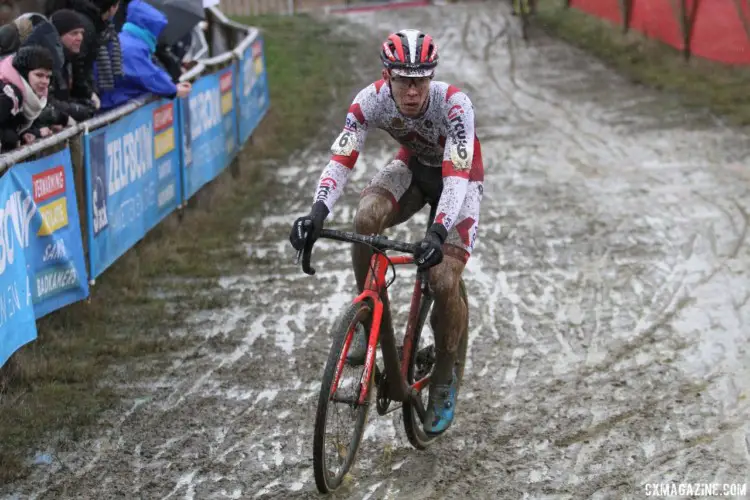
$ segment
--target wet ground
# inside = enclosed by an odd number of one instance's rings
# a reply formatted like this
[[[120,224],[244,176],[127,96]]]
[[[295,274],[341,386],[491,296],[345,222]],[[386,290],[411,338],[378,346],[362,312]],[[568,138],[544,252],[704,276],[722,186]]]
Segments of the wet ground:
[[[450,433],[424,453],[410,448],[399,412],[379,418],[373,410],[356,470],[337,498],[645,498],[645,483],[750,483],[750,247],[747,242],[750,207],[750,170],[746,134],[728,129],[707,115],[686,114],[671,99],[627,83],[581,52],[538,33],[528,46],[523,43],[504,4],[472,4],[370,13],[347,17],[374,50],[365,57],[375,59],[377,40],[391,30],[414,25],[432,33],[442,49],[439,77],[465,88],[475,104],[487,173],[478,247],[466,270],[471,313],[468,364],[457,419]],[[230,299],[228,308],[194,313],[184,330],[172,333],[206,339],[158,378],[130,383],[131,404],[127,412],[110,415],[106,433],[39,466],[30,479],[0,491],[4,498],[316,498],[311,457],[313,419],[332,319],[354,293],[347,246],[323,241],[314,253],[315,278],[297,270],[287,238],[290,222],[308,208],[314,186],[346,108],[342,106],[320,140],[275,169],[282,187],[270,196],[265,214],[250,218],[241,238],[254,263],[245,275],[227,276],[220,283]],[[375,133],[371,138],[330,226],[350,228],[358,192],[395,149]],[[397,317],[403,319],[411,274],[402,270],[392,295]],[[407,239],[419,236],[426,219],[426,212],[390,236]]]

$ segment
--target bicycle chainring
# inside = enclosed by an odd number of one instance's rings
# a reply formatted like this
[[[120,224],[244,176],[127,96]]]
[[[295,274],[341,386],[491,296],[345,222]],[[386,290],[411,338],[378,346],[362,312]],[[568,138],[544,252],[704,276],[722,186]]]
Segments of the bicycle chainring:
[[[390,404],[392,400],[387,397],[388,391],[387,378],[385,372],[380,372],[377,383],[376,405],[376,409],[379,415],[385,415],[388,411]],[[376,368],[377,372],[380,370]]]

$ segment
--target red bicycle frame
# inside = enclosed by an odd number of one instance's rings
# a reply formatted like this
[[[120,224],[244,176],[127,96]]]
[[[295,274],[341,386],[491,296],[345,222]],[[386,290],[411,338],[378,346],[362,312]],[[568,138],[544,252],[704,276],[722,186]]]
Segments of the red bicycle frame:
[[[372,257],[363,292],[354,299],[353,303],[368,301],[372,302],[373,312],[364,370],[360,385],[360,393],[357,403],[362,406],[368,398],[369,382],[375,362],[375,355],[379,339],[384,358],[385,372],[389,382],[390,398],[397,401],[405,401],[409,398],[416,398],[418,407],[422,407],[419,392],[429,383],[430,375],[426,376],[412,385],[407,385],[407,377],[423,293],[423,285],[422,273],[418,273],[414,286],[403,349],[404,358],[400,362],[391,323],[390,334],[380,338],[381,326],[384,314],[390,323],[389,302],[386,285],[386,275],[389,264],[398,265],[414,264],[414,257],[410,255],[387,257],[381,253],[375,253]],[[336,370],[330,396],[333,397],[337,390],[341,374],[354,333],[355,323],[348,332]]]

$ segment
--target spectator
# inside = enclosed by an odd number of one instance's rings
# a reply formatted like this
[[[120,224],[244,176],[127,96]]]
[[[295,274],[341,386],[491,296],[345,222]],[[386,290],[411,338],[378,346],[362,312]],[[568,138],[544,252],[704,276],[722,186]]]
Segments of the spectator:
[[[54,65],[53,57],[46,48],[39,46],[23,46],[15,55],[9,56],[0,61],[0,84],[2,88],[0,95],[0,154],[18,147],[21,143],[28,144],[35,140],[34,135],[27,132],[30,127],[40,114],[45,106],[46,102],[50,78]]]
[[[56,12],[51,16],[50,21],[55,27],[60,37],[64,55],[64,64],[59,78],[54,78],[51,84],[48,102],[48,107],[52,105],[78,122],[86,120],[92,117],[96,110],[94,102],[90,99],[72,98],[72,89],[76,87],[75,76],[73,69],[80,56],[84,35],[84,21],[78,13],[72,10],[63,9]]]
[[[50,86],[63,79],[63,71],[65,63],[65,57],[61,40],[59,35],[53,24],[45,20],[38,23],[27,39],[23,42],[22,47],[33,46],[40,46],[48,50],[53,60],[52,76],[50,82]],[[27,131],[37,137],[45,137],[52,134],[53,130],[58,130],[71,123],[69,116],[60,110],[48,95],[47,104],[37,119]]]
[[[122,71],[121,62],[121,54],[116,32],[112,26],[111,19],[117,11],[119,4],[118,0],[47,0],[46,12],[49,17],[58,10],[67,9],[74,10],[81,16],[84,26],[84,38],[79,57],[76,59],[73,69],[73,87],[71,91],[72,97],[93,100],[98,108],[99,103],[98,92],[102,91],[97,85],[112,89],[106,86],[111,83],[114,78],[108,80],[108,75],[121,75]],[[101,74],[97,80],[96,70]]]
[[[103,92],[101,96],[102,110],[114,108],[142,95],[149,93],[168,98],[188,96],[192,85],[186,82],[175,85],[167,71],[155,64],[152,58],[155,52],[158,38],[168,22],[163,13],[142,0],[132,0],[128,7],[127,20],[120,35],[120,42],[124,56],[123,62],[124,76],[116,80],[116,87],[113,91]]]
[[[10,23],[0,26],[0,57],[7,56],[16,52],[31,34],[34,28],[42,21],[46,21],[46,18],[36,13],[25,14],[15,19]]]
[[[155,53],[157,61],[170,75],[174,83],[178,83],[182,73],[181,58],[174,53],[174,48],[166,44],[161,38],[157,42],[157,47]],[[132,0],[120,0],[120,8],[113,18],[113,21],[118,32],[121,32],[126,21],[127,9]]]

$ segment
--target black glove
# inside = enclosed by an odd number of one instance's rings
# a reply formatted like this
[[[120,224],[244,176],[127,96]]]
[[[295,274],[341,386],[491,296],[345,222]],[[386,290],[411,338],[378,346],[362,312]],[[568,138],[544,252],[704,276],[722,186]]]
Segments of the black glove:
[[[308,241],[312,245],[318,238],[323,227],[323,223],[329,212],[329,210],[323,202],[319,201],[314,203],[309,214],[298,218],[293,225],[290,236],[290,241],[295,250],[300,251],[303,249]],[[311,228],[307,223],[311,222]]]
[[[437,223],[432,225],[418,246],[415,253],[415,262],[420,270],[426,270],[441,263],[443,258],[442,246],[447,236],[447,231],[443,225]]]

